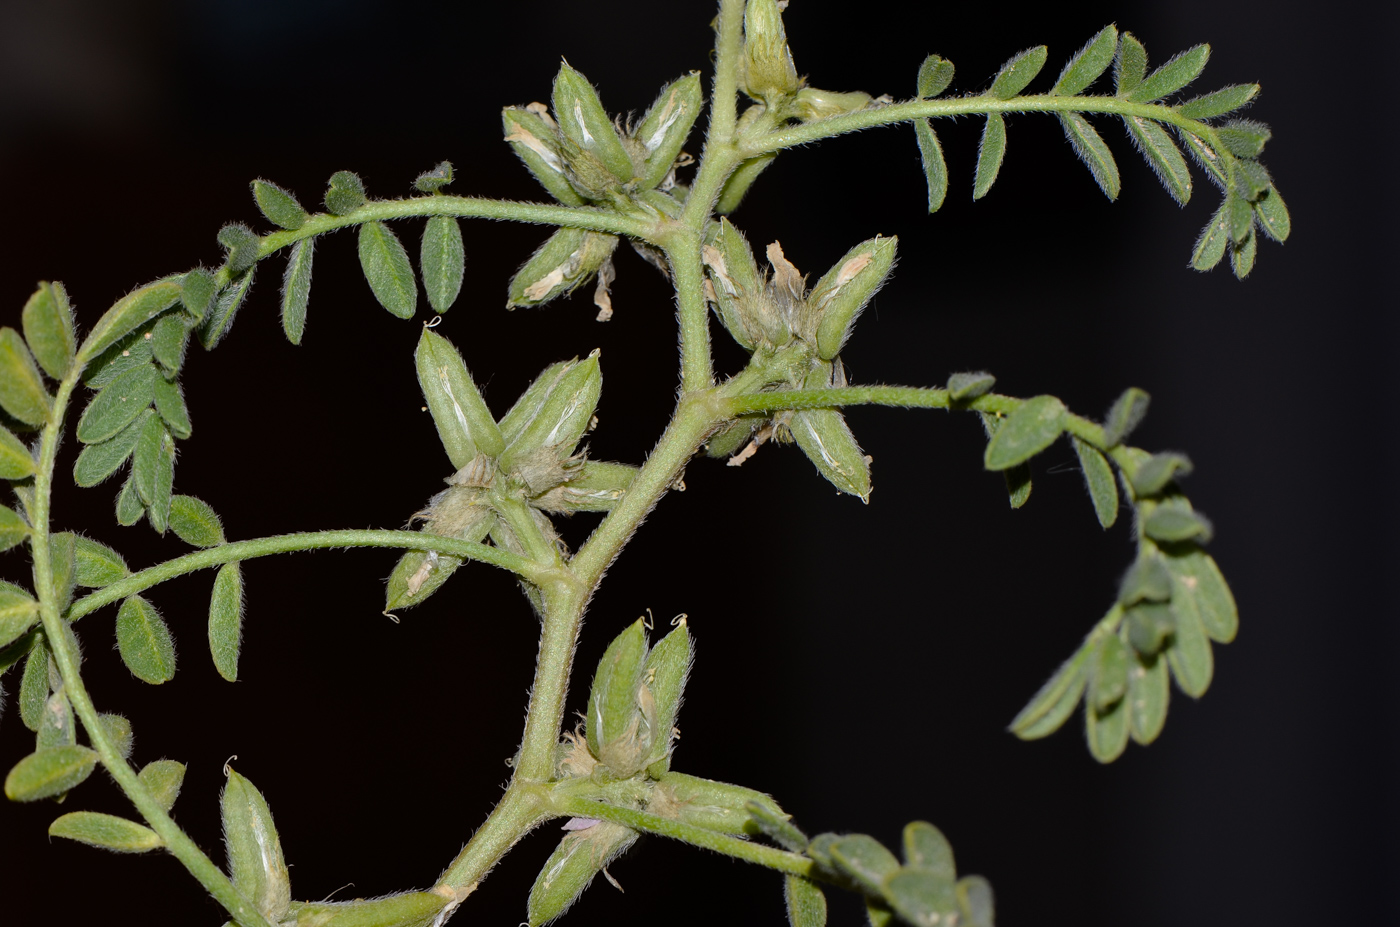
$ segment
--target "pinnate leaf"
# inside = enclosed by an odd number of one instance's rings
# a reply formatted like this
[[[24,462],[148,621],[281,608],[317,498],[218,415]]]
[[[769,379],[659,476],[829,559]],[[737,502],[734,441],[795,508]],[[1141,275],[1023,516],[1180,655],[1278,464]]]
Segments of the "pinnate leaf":
[[[82,782],[91,774],[98,759],[96,752],[84,746],[68,745],[37,750],[20,761],[9,773],[5,782],[5,794],[10,800],[28,802],[63,794]]]
[[[1065,66],[1051,91],[1050,95],[1073,96],[1081,93],[1100,77],[1113,61],[1118,43],[1118,34],[1115,26],[1110,24],[1103,29],[1072,57]]]
[[[243,618],[243,584],[240,565],[236,560],[222,566],[216,576],[210,602],[208,632],[211,653],[216,669],[223,678],[231,682],[236,681],[241,647],[241,633]]]
[[[1042,45],[1020,52],[1004,65],[994,80],[989,92],[993,97],[1003,100],[1011,99],[1021,92],[1038,74],[1046,62],[1048,54],[1047,47]]]
[[[293,245],[283,279],[281,318],[285,335],[292,344],[299,345],[304,333],[312,275],[315,240],[314,236],[302,240]]]
[[[358,251],[362,270],[376,298],[384,308],[397,317],[411,318],[416,308],[417,290],[416,281],[405,249],[393,232],[381,222],[371,220],[360,227]]]
[[[974,182],[974,200],[984,197],[990,190],[995,181],[1004,157],[1006,145],[1006,133],[1004,117],[999,113],[993,113],[988,116],[981,139]]]
[[[35,461],[27,446],[8,429],[0,425],[0,479],[17,480],[27,478],[35,473]]]
[[[1126,95],[1129,101],[1137,103],[1153,102],[1180,90],[1196,79],[1204,68],[1209,58],[1210,49],[1208,44],[1200,44],[1173,57],[1146,77]]]
[[[436,312],[446,312],[457,299],[463,282],[465,254],[459,221],[447,215],[428,218],[421,241],[420,266],[429,303]]]
[[[60,381],[68,371],[74,359],[76,347],[73,317],[66,292],[62,284],[43,282],[26,303],[22,315],[24,337],[38,363],[50,377]]]
[[[1075,113],[1065,113],[1059,117],[1067,138],[1076,153],[1086,166],[1100,188],[1110,200],[1115,200],[1120,192],[1121,184],[1118,167],[1112,154],[1100,135],[1084,117]]]
[[[119,653],[128,668],[138,679],[151,684],[161,684],[172,679],[177,668],[173,641],[165,621],[148,601],[138,595],[125,599],[118,613],[116,627]]]
[[[1063,432],[1067,411],[1062,402],[1054,396],[1042,395],[1027,400],[1003,420],[989,442],[984,457],[984,464],[988,470],[1004,470],[1025,462],[1051,445]]]
[[[27,424],[37,426],[47,422],[53,402],[44,386],[41,373],[23,338],[14,328],[0,328],[0,407],[16,419]]]
[[[193,546],[203,548],[215,547],[226,542],[221,521],[209,504],[195,497],[186,495],[173,495],[170,504],[169,526],[180,539]]]
[[[152,830],[133,821],[112,815],[87,811],[79,811],[60,816],[50,825],[48,832],[50,836],[66,838],[95,847],[123,853],[140,853],[164,847],[164,841]]]

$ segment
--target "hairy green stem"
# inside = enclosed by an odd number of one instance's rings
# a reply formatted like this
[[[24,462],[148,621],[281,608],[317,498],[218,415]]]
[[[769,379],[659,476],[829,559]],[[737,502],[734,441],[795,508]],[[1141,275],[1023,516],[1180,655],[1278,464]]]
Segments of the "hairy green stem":
[[[548,815],[542,807],[538,789],[513,784],[463,849],[439,878],[435,890],[459,902],[472,892],[489,871],[510,849],[516,842]]]
[[[557,814],[606,820],[625,825],[631,829],[666,837],[779,871],[811,878],[818,875],[816,863],[809,857],[654,815],[584,798],[560,796],[550,803]]]
[[[753,136],[743,144],[743,155],[748,157],[767,152],[773,152],[850,132],[922,118],[998,113],[1065,112],[1099,113],[1143,117],[1174,125],[1212,141],[1213,147],[1220,148],[1212,127],[1204,122],[1181,116],[1173,107],[1160,104],[1133,103],[1116,97],[1031,95],[1004,100],[984,95],[971,97],[913,101],[872,107],[799,125],[786,126],[766,134]]]
[[[297,533],[229,543],[191,553],[140,571],[89,594],[73,603],[68,612],[69,621],[73,621],[97,609],[181,575],[233,561],[298,551],[333,548],[370,547],[427,550],[492,564],[515,573],[536,584],[543,583],[552,571],[524,557],[492,546],[419,532],[387,530],[335,530],[331,531]]]
[[[32,505],[28,513],[32,525],[31,543],[35,582],[46,641],[64,682],[64,688],[99,759],[148,824],[164,842],[168,849],[242,927],[271,927],[266,920],[160,806],[110,740],[81,677],[77,655],[70,648],[56,600],[49,546],[49,521],[53,472],[65,410],[84,366],[77,361],[59,385],[49,421],[42,432]]]
[[[709,324],[709,313],[704,292],[704,272],[701,260],[699,234],[681,227],[669,239],[667,250],[677,297],[681,352],[681,376],[683,393],[693,393],[713,386],[713,376]]]
[[[707,155],[710,146],[729,142],[732,138],[736,120],[736,98],[743,53],[743,21],[745,0],[721,0],[720,11],[716,22],[715,71],[710,109],[710,120],[707,132]]]

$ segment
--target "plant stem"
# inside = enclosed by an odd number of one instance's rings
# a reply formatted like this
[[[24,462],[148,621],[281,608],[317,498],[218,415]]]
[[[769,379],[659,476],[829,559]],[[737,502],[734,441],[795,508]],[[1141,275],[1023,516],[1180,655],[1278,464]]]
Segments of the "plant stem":
[[[458,903],[472,892],[498,860],[504,856],[514,844],[546,816],[541,809],[539,791],[513,784],[463,849],[439,878],[435,890],[442,894],[449,894]]]
[[[738,77],[743,51],[743,20],[745,0],[722,0],[717,23],[715,70],[710,108],[710,119],[707,135],[705,154],[710,154],[710,146],[727,143],[732,140],[736,119],[736,96],[738,92]]]
[[[560,796],[552,801],[553,810],[558,814],[612,821],[636,830],[674,839],[783,872],[811,878],[818,875],[816,863],[809,857],[654,815],[584,798]]]
[[[713,373],[709,327],[709,314],[704,293],[704,272],[701,260],[699,234],[682,226],[670,237],[667,249],[677,296],[680,333],[682,392],[692,393],[713,387]]]
[[[101,762],[169,850],[242,927],[271,927],[258,911],[234,887],[231,882],[163,810],[111,742],[81,678],[77,656],[70,648],[56,600],[49,546],[49,520],[53,470],[66,407],[84,366],[76,361],[58,387],[50,419],[42,433],[32,506],[28,514],[32,523],[31,546],[35,582],[46,641],[62,676],[67,694]]]
[[[1178,126],[1196,135],[1211,139],[1213,148],[1220,148],[1212,126],[1183,116],[1167,105],[1134,103],[1114,97],[1031,95],[1004,100],[985,95],[981,96],[930,100],[921,100],[871,107],[854,112],[793,126],[786,126],[764,135],[754,136],[743,145],[744,157],[780,150],[859,130],[921,118],[1000,113],[1045,112],[1082,112],[1144,117]]]
[[[68,611],[69,620],[73,621],[99,608],[181,575],[230,562],[289,552],[331,548],[372,547],[436,551],[440,553],[489,563],[515,573],[536,584],[544,583],[553,571],[526,558],[496,547],[419,532],[384,530],[337,530],[331,531],[296,533],[230,543],[188,554],[135,573],[77,600]]]

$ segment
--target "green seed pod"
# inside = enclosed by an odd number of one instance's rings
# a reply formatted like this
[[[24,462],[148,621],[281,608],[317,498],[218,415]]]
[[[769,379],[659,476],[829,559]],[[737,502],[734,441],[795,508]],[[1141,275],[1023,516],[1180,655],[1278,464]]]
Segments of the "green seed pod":
[[[749,0],[745,10],[744,28],[745,36],[745,56],[744,89],[752,97],[763,100],[770,108],[775,108],[786,95],[796,92],[801,86],[787,40],[780,10],[775,0]]]
[[[505,138],[533,176],[558,200],[566,205],[579,206],[585,202],[570,184],[566,174],[557,126],[542,104],[532,104],[527,108],[508,107],[503,110],[502,116]]]
[[[36,736],[36,748],[40,750],[75,745],[76,741],[76,731],[72,706],[66,694],[65,688],[61,685],[47,700]]]
[[[634,175],[634,166],[611,119],[607,115],[595,90],[585,77],[563,62],[553,85],[552,108],[563,135],[584,151],[596,157],[620,183],[630,182]]]
[[[177,799],[181,789],[186,768],[183,764],[170,760],[159,760],[148,764],[140,770],[138,777],[162,809],[168,813]]]
[[[644,161],[638,168],[641,186],[647,189],[654,188],[666,179],[688,136],[702,105],[703,96],[699,72],[692,72],[666,86],[633,132],[633,137],[645,153]]]
[[[31,530],[29,526],[21,516],[13,510],[4,506],[0,506],[0,551],[7,550],[16,546],[29,537]]]
[[[943,924],[959,924],[959,912],[954,884],[949,880],[922,869],[903,868],[887,876],[883,882],[883,896],[903,921],[916,927],[939,927]]]
[[[610,643],[596,669],[589,697],[585,725],[590,752],[620,776],[629,776],[637,770],[650,744],[638,703],[639,688],[643,681],[642,671],[647,653],[647,643],[643,620],[639,618]]]
[[[899,870],[900,865],[894,854],[869,835],[853,834],[839,839],[829,847],[832,861],[838,871],[852,878],[866,891],[879,897],[883,892],[884,879]]]
[[[565,482],[530,500],[531,505],[546,512],[561,513],[611,511],[621,499],[637,473],[638,468],[623,464],[589,460],[574,470],[578,475],[572,476]]]
[[[523,430],[535,417],[564,372],[577,362],[576,360],[565,362],[558,362],[549,366],[537,376],[499,423],[503,438],[507,445],[515,441]]]
[[[643,670],[643,685],[644,693],[640,695],[645,719],[650,729],[651,751],[644,764],[650,769],[661,763],[669,764],[675,724],[693,657],[691,640],[686,618],[682,615],[674,629],[658,642],[649,653]]]
[[[238,665],[241,648],[241,631],[243,620],[243,583],[239,561],[233,561],[223,565],[216,576],[211,596],[208,620],[208,636],[211,654],[216,669],[225,680],[232,682],[237,681]]]
[[[366,192],[362,181],[355,173],[348,171],[338,171],[330,178],[324,200],[326,207],[332,214],[340,216],[349,214],[363,206],[366,200]]]
[[[807,87],[798,91],[791,106],[791,111],[802,123],[854,112],[870,106],[874,99],[870,94],[858,91],[852,92],[834,92]]]
[[[174,495],[171,500],[169,526],[180,539],[193,546],[203,548],[215,547],[226,542],[220,518],[208,503],[195,497],[186,495]]]
[[[1130,715],[1130,736],[1136,742],[1143,745],[1150,744],[1158,737],[1164,725],[1169,699],[1169,678],[1167,661],[1160,657],[1146,657],[1135,653],[1129,674],[1128,704]]]
[[[572,455],[577,444],[591,424],[601,391],[601,376],[598,359],[601,352],[595,349],[588,357],[563,370],[534,415],[505,450],[500,459],[502,468],[511,471],[541,447],[555,448],[560,460]]]
[[[786,817],[771,797],[752,789],[674,772],[667,772],[657,777],[657,784],[648,802],[647,809],[649,813],[721,833],[759,835],[764,833],[747,805],[752,803],[769,812],[770,816]]]
[[[252,783],[226,765],[227,781],[221,797],[221,810],[228,866],[234,887],[253,903],[259,912],[274,922],[280,921],[290,908],[290,890],[289,875],[272,815],[265,799]]]
[[[454,466],[460,469],[468,464],[480,453],[495,459],[504,449],[504,443],[498,427],[457,350],[448,340],[425,327],[415,353],[415,361],[419,383],[436,425],[441,440]]]
[[[61,283],[43,282],[26,303],[22,315],[24,337],[40,366],[55,380],[61,380],[66,374],[74,358],[76,347],[73,318],[66,291]]]
[[[92,772],[98,760],[98,753],[86,747],[74,745],[41,749],[25,757],[9,772],[4,785],[5,794],[12,801],[32,801],[64,794],[85,780]]]
[[[171,680],[177,667],[173,641],[166,623],[152,605],[140,596],[131,596],[124,601],[119,611],[116,626],[118,648],[124,663],[137,678],[150,684],[160,684]]]
[[[448,903],[448,898],[434,892],[409,892],[378,899],[344,902],[294,903],[291,910],[295,918],[282,921],[286,927],[430,927],[438,922],[438,915]]]
[[[735,453],[749,442],[754,432],[766,419],[760,416],[745,416],[731,423],[709,439],[706,445],[706,455],[712,458],[727,456]]]
[[[795,412],[789,425],[794,439],[822,475],[842,492],[853,494],[868,504],[871,488],[869,462],[853,436],[841,413],[833,409],[814,409]]]
[[[419,604],[438,590],[463,563],[461,558],[430,551],[408,551],[401,558],[386,582],[386,595],[385,614]],[[461,528],[457,537],[473,542],[479,542],[489,534],[497,524],[497,516],[486,506],[475,506],[460,513]]]
[[[454,178],[454,170],[451,161],[441,161],[432,170],[422,173],[415,179],[414,186],[419,192],[428,193],[436,193],[443,187],[453,182]]]
[[[79,811],[60,816],[49,826],[48,835],[69,839],[95,847],[123,853],[140,853],[164,847],[164,842],[156,833],[145,826],[129,820],[111,815],[87,811]]]
[[[746,350],[753,351],[764,335],[755,311],[755,301],[763,289],[762,278],[747,239],[726,219],[722,219],[712,244],[702,247],[702,257],[709,271],[710,290],[720,318],[728,331]]]
[[[47,423],[53,400],[46,391],[39,369],[24,340],[17,331],[9,327],[0,328],[0,407],[16,419],[30,425],[38,426]]]
[[[611,257],[618,244],[617,236],[562,227],[552,235],[515,274],[509,285],[507,309],[519,306],[537,306],[572,291],[588,281]]]
[[[251,185],[255,201],[260,211],[270,222],[284,229],[293,230],[300,229],[308,219],[307,213],[292,193],[277,185],[258,178]]]
[[[566,911],[588,886],[596,875],[631,846],[637,837],[636,833],[621,825],[606,821],[598,821],[590,825],[576,829],[563,838],[538,875],[529,895],[528,914],[530,927],[539,927],[556,919]],[[583,823],[583,819],[571,819],[567,826]]]
[[[897,243],[897,237],[871,239],[853,248],[819,280],[808,298],[808,302],[818,315],[817,344],[819,356],[825,360],[833,359],[845,344],[856,319],[885,281],[893,264]]]

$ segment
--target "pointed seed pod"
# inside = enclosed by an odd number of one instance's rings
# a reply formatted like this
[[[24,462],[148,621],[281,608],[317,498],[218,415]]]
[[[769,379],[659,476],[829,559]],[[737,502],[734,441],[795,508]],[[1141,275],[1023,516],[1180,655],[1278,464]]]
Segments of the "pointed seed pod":
[[[270,810],[265,799],[250,781],[226,766],[227,781],[221,796],[221,810],[228,866],[234,887],[253,903],[259,912],[274,922],[280,921],[288,912],[291,900],[288,870]]]
[[[296,910],[295,924],[304,927],[430,927],[438,922],[437,916],[448,903],[448,898],[434,892],[407,892],[383,898],[345,902],[330,902],[299,904]],[[282,922],[290,927],[292,920]]]
[[[510,282],[507,308],[540,305],[558,296],[571,292],[591,279],[611,256],[618,243],[617,236],[575,229],[561,228],[550,237],[519,270]]]
[[[823,360],[830,360],[838,354],[848,339],[856,319],[885,281],[893,265],[897,244],[897,237],[878,237],[862,243],[851,250],[819,280],[808,298],[808,303],[818,314],[817,342],[818,354]]]
[[[555,448],[560,460],[573,454],[576,446],[591,423],[601,392],[600,351],[596,349],[586,358],[563,371],[532,418],[501,455],[501,466],[509,471],[541,447]]]
[[[750,805],[757,806],[766,818],[786,818],[781,809],[770,796],[749,788],[674,772],[665,772],[656,777],[657,785],[647,805],[647,812],[721,833],[756,836],[764,833],[763,827],[755,820]]]
[[[429,551],[408,551],[401,558],[386,582],[386,595],[385,614],[419,604],[438,590],[463,563],[461,558]],[[470,520],[458,535],[461,539],[480,543],[497,524],[497,517],[488,507],[481,506],[474,509]]]
[[[645,153],[645,159],[638,169],[642,188],[654,188],[667,178],[689,134],[702,105],[702,91],[699,72],[692,72],[666,86],[636,128],[633,136]]]
[[[833,92],[810,87],[804,87],[796,93],[791,106],[791,113],[804,123],[858,111],[871,105],[874,99],[870,94],[858,91],[850,92]]]
[[[68,370],[74,358],[76,347],[73,317],[66,292],[62,284],[43,282],[26,303],[22,315],[24,337],[39,364],[50,377],[60,381]]]
[[[610,643],[595,672],[588,702],[586,721],[586,735],[590,752],[620,775],[629,775],[636,770],[642,754],[640,739],[645,734],[637,700],[644,662],[647,655],[647,643],[643,620],[639,618]]]
[[[749,0],[744,13],[745,55],[744,87],[747,93],[773,107],[786,95],[796,92],[801,86],[788,43],[780,10],[775,0]]]
[[[684,689],[692,661],[692,644],[686,619],[682,615],[674,629],[663,638],[651,649],[644,666],[643,683],[646,693],[641,699],[645,719],[650,729],[651,751],[644,764],[649,767],[669,759],[676,719],[682,702]]]
[[[602,163],[618,182],[627,183],[633,179],[634,167],[612,121],[608,116],[595,90],[582,74],[563,62],[554,82],[552,101],[552,108],[561,130],[568,139]]]
[[[618,463],[588,460],[583,463],[580,475],[570,477],[566,482],[531,500],[531,505],[544,511],[562,513],[611,511],[622,498],[638,472],[638,468]]]
[[[629,848],[639,835],[624,826],[606,821],[598,821],[590,826],[570,832],[560,843],[544,865],[531,888],[528,904],[528,922],[531,927],[540,927],[560,917],[577,899],[600,871]]]
[[[445,449],[454,466],[460,470],[481,452],[491,458],[499,457],[505,446],[498,427],[457,350],[448,340],[425,327],[415,353],[415,363],[419,383]]]
[[[542,104],[534,104],[527,108],[507,107],[502,112],[504,138],[534,177],[558,200],[566,205],[579,206],[585,202],[569,182],[563,158],[563,150],[560,144],[557,125],[549,117]]]

